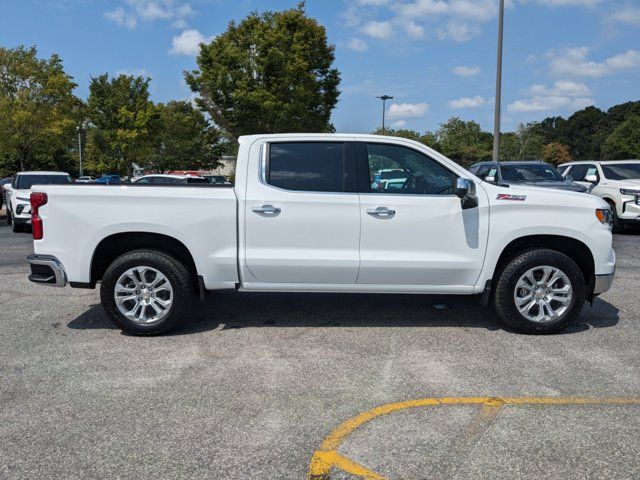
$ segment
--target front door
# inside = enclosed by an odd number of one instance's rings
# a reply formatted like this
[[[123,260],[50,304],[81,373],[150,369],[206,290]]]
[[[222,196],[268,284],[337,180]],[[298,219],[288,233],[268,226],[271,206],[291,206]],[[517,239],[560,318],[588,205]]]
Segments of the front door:
[[[352,144],[346,142],[271,142],[264,147],[259,176],[260,180],[252,178],[245,202],[246,233],[245,246],[246,268],[254,280],[247,283],[341,285],[355,284],[359,265],[360,214],[355,175],[355,157]]]
[[[433,291],[475,285],[483,264],[488,232],[488,201],[479,191],[479,207],[462,209],[461,200],[453,193],[456,175],[444,165],[412,147],[372,142],[357,144],[361,203],[360,207],[362,227],[360,250],[361,261],[358,284],[377,284],[435,287]],[[361,174],[364,169],[368,176]]]

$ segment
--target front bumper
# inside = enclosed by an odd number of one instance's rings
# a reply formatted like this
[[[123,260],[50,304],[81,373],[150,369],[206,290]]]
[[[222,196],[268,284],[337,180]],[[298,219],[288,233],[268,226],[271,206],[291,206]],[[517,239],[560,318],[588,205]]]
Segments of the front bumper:
[[[603,293],[607,291],[611,288],[614,278],[615,272],[605,275],[596,275],[594,285],[593,295],[598,295]]]
[[[64,287],[67,283],[67,276],[63,266],[54,256],[44,255],[31,255],[26,257],[31,269],[31,273],[28,278],[31,281],[35,283],[57,287]]]

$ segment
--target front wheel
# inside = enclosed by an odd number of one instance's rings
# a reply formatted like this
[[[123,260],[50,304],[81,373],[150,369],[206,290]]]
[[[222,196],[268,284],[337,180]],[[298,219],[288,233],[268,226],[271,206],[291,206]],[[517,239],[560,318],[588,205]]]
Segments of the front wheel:
[[[499,316],[508,326],[522,333],[537,334],[555,333],[562,330],[575,321],[583,306],[586,294],[585,280],[580,269],[572,259],[559,252],[546,249],[533,249],[520,254],[509,262],[499,276],[495,292],[495,309]]]
[[[103,308],[117,327],[130,334],[137,335],[153,335],[165,333],[175,327],[188,313],[193,293],[191,276],[185,265],[175,258],[162,252],[153,250],[137,250],[119,256],[107,269],[103,276],[100,292]]]
[[[19,223],[14,220],[13,219],[11,224],[12,226],[12,231],[15,233],[19,233],[24,231],[24,225],[21,223]]]

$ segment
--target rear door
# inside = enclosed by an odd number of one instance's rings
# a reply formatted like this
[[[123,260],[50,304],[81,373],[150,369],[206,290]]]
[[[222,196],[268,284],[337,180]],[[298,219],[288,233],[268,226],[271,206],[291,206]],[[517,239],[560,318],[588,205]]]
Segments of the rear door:
[[[379,143],[359,143],[357,147],[360,194],[361,230],[359,284],[370,284],[421,287],[425,290],[442,291],[474,286],[482,268],[488,232],[488,200],[478,189],[479,207],[462,209],[461,200],[453,192],[457,175],[440,162],[409,146]],[[388,169],[399,171],[396,175],[399,180],[391,189],[376,181],[377,172]]]
[[[352,143],[341,141],[298,141],[274,142],[262,145],[259,171],[256,176],[250,171],[247,181],[245,209],[245,261],[248,272],[257,283],[339,285],[355,284],[359,265],[360,214],[355,172],[355,156]]]

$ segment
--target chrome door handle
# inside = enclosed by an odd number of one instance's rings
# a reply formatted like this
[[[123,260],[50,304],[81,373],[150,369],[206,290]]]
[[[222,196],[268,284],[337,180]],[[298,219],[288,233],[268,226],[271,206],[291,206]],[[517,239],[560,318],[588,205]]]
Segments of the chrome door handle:
[[[261,215],[268,215],[273,216],[278,215],[281,211],[281,209],[272,205],[263,205],[260,207],[254,207],[253,206],[252,211]]]
[[[375,209],[368,209],[366,210],[367,214],[378,217],[391,217],[395,215],[395,210],[387,208],[388,207],[378,207]]]

